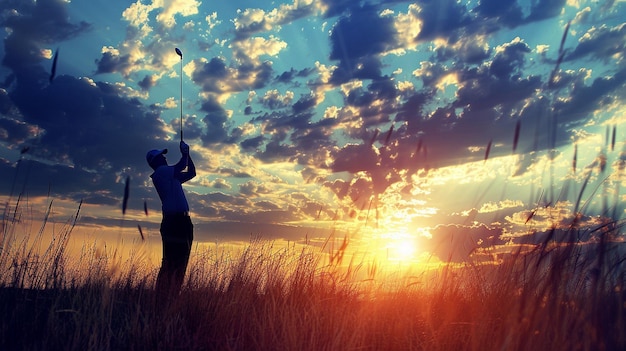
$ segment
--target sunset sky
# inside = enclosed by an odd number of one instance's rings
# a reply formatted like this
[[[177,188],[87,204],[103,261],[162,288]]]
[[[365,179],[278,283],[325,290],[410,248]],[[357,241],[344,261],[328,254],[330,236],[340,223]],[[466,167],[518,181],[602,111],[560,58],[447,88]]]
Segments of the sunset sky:
[[[340,239],[346,234],[356,249],[381,253],[390,259],[427,253],[442,260],[465,261],[475,248],[502,248],[538,241],[549,227],[570,224],[576,207],[584,212],[580,223],[593,227],[603,214],[620,220],[623,216],[626,112],[626,1],[571,0],[395,1],[309,0],[295,1],[98,0],[3,0],[0,4],[0,192],[3,204],[21,194],[34,208],[26,216],[39,217],[53,198],[55,211],[51,220],[65,222],[82,200],[78,232],[96,235],[123,227],[123,235],[136,240],[138,224],[157,242],[160,204],[149,178],[151,171],[144,158],[149,149],[167,147],[169,163],[177,161],[180,117],[181,60],[174,48],[182,50],[184,138],[190,145],[199,176],[186,185],[198,243],[244,241],[257,234],[272,240],[318,244],[335,231]],[[126,177],[130,177],[129,210],[122,216],[122,199]],[[50,80],[54,55],[58,52],[56,73]],[[146,201],[150,215],[143,214]]]

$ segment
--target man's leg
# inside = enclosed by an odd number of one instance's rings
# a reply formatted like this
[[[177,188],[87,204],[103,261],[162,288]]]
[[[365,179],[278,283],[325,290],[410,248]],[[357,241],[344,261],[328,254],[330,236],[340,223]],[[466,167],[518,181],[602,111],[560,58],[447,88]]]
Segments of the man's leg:
[[[175,245],[172,245],[172,272],[173,276],[172,281],[174,291],[178,293],[183,283],[190,256],[191,248],[193,237],[193,224],[188,216],[183,216],[177,223],[177,239]]]
[[[157,279],[156,289],[169,295],[178,293],[183,282],[187,267],[193,238],[193,226],[189,217],[184,216],[178,217],[165,217],[161,225],[161,231],[163,250],[163,255],[162,264]]]

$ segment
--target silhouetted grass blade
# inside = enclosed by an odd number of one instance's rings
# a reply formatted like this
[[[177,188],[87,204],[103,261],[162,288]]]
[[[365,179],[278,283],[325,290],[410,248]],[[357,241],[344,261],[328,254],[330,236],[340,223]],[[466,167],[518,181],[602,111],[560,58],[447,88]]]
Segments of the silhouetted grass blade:
[[[575,145],[574,148],[574,153],[572,161],[572,172],[575,173],[576,173],[577,161],[577,145]]]
[[[614,151],[615,144],[616,138],[616,125],[614,125],[613,128],[612,132],[611,147],[611,151]]]
[[[392,124],[386,136],[384,145],[386,146],[388,145],[392,134],[394,129],[394,125]]]
[[[59,50],[57,47],[57,50],[54,56],[52,65],[51,72],[49,79],[49,82],[52,83],[56,75],[57,64],[58,58]]]
[[[370,141],[370,146],[373,145],[376,140],[376,138],[377,138],[379,134],[379,130],[377,129],[376,129],[373,136]]]
[[[570,25],[571,21],[568,21],[561,39],[558,55],[558,58],[554,68],[550,76],[548,83],[550,85],[554,84],[554,80],[558,71],[563,60],[565,55],[564,46],[567,35]]]
[[[513,152],[515,152],[516,151],[519,139],[520,130],[521,126],[521,121],[518,120],[516,124],[514,135],[513,146]]]
[[[125,183],[124,195],[123,200],[122,208],[123,216],[126,212],[128,202],[129,194],[129,190],[130,176],[127,176]]]
[[[569,20],[564,30],[560,44],[559,50],[559,54],[563,53],[563,50],[569,28],[570,28],[571,20]]]
[[[139,224],[137,225],[139,233],[141,237],[142,241],[145,241],[145,238],[141,227]]]

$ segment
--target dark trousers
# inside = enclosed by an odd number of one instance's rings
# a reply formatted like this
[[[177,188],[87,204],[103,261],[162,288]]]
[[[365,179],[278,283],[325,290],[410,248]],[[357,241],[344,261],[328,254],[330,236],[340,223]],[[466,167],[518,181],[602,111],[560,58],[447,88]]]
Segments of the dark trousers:
[[[160,231],[162,239],[163,253],[162,264],[157,277],[156,288],[160,295],[177,295],[183,283],[190,255],[193,238],[193,225],[188,214],[164,214],[161,224]]]

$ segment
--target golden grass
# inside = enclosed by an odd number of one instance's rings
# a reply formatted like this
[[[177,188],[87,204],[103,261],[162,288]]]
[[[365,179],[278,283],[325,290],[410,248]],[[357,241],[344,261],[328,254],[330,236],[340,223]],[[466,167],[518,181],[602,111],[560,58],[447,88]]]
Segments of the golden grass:
[[[254,240],[237,256],[213,248],[195,253],[181,295],[167,303],[157,302],[152,288],[156,272],[147,269],[139,256],[120,262],[114,251],[106,254],[88,246],[79,258],[69,263],[65,247],[76,217],[72,218],[40,255],[30,245],[47,244],[36,241],[16,241],[17,234],[5,230],[0,260],[0,349],[135,350],[539,350],[616,350],[626,348],[626,328],[625,255],[622,245],[613,240],[618,233],[618,223],[608,223],[597,229],[600,241],[594,245],[570,244],[556,245],[550,238],[527,252],[511,252],[500,265],[467,264],[463,266],[447,265],[439,270],[422,274],[419,285],[410,279],[394,281],[393,290],[378,277],[360,278],[362,265],[342,267],[337,259],[332,260],[311,248],[275,247],[274,243]],[[567,235],[575,236],[580,233],[572,229]]]

